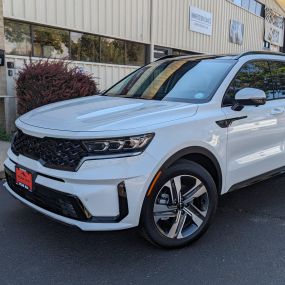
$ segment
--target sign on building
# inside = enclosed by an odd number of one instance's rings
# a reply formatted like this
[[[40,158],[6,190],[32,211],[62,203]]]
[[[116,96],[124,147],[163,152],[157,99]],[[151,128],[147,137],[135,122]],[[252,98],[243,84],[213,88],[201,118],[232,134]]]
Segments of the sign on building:
[[[212,20],[213,20],[212,13],[202,10],[196,7],[190,6],[189,9],[189,29],[192,31],[211,36],[212,34],[212,25],[213,27]]]
[[[230,42],[241,45],[243,44],[244,34],[244,24],[235,20],[231,20],[230,23],[230,27],[229,36]]]
[[[264,37],[265,41],[277,46],[282,47],[284,42],[284,18],[279,15],[278,13],[271,9],[266,7],[265,10],[265,35]]]

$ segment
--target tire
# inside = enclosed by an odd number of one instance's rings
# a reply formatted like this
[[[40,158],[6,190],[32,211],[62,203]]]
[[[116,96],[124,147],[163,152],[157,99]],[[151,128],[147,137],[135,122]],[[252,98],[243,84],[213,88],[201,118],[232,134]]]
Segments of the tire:
[[[186,160],[180,160],[164,171],[163,171],[152,190],[146,195],[142,209],[140,223],[140,230],[145,239],[157,246],[167,248],[179,248],[190,244],[200,238],[208,228],[212,221],[216,211],[217,206],[218,196],[215,182],[207,170],[200,165],[194,162]]]

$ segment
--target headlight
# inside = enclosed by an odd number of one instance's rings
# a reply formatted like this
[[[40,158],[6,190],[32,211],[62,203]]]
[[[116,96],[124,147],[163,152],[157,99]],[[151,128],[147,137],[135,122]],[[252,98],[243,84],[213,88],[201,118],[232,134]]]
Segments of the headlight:
[[[83,145],[84,145],[89,155],[116,155],[139,154],[143,152],[149,144],[155,135],[152,132],[151,134],[147,134],[135,136],[127,137],[115,138],[107,139],[89,140],[83,141]]]

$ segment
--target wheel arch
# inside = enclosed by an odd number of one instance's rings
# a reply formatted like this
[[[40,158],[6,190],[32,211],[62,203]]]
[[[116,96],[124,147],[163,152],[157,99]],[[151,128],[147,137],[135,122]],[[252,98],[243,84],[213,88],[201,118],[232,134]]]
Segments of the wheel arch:
[[[167,168],[174,164],[176,162],[181,159],[184,159],[196,162],[202,166],[210,173],[214,180],[217,187],[218,194],[221,194],[222,188],[222,183],[223,179],[222,172],[220,165],[217,159],[213,153],[207,149],[203,147],[196,146],[192,146],[183,149],[177,152],[165,161],[161,168],[162,171]]]

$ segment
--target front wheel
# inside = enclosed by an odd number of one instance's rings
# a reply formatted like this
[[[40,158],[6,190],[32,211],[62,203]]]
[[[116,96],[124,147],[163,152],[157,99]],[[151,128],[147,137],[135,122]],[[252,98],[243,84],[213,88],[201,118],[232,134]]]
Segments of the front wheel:
[[[217,206],[217,191],[215,183],[213,179],[206,169],[193,161],[182,160],[165,170],[159,178],[151,192],[146,195],[142,211],[140,227],[145,238],[156,245],[168,248],[176,248],[185,246],[198,239],[206,230],[209,226],[215,213]]]

